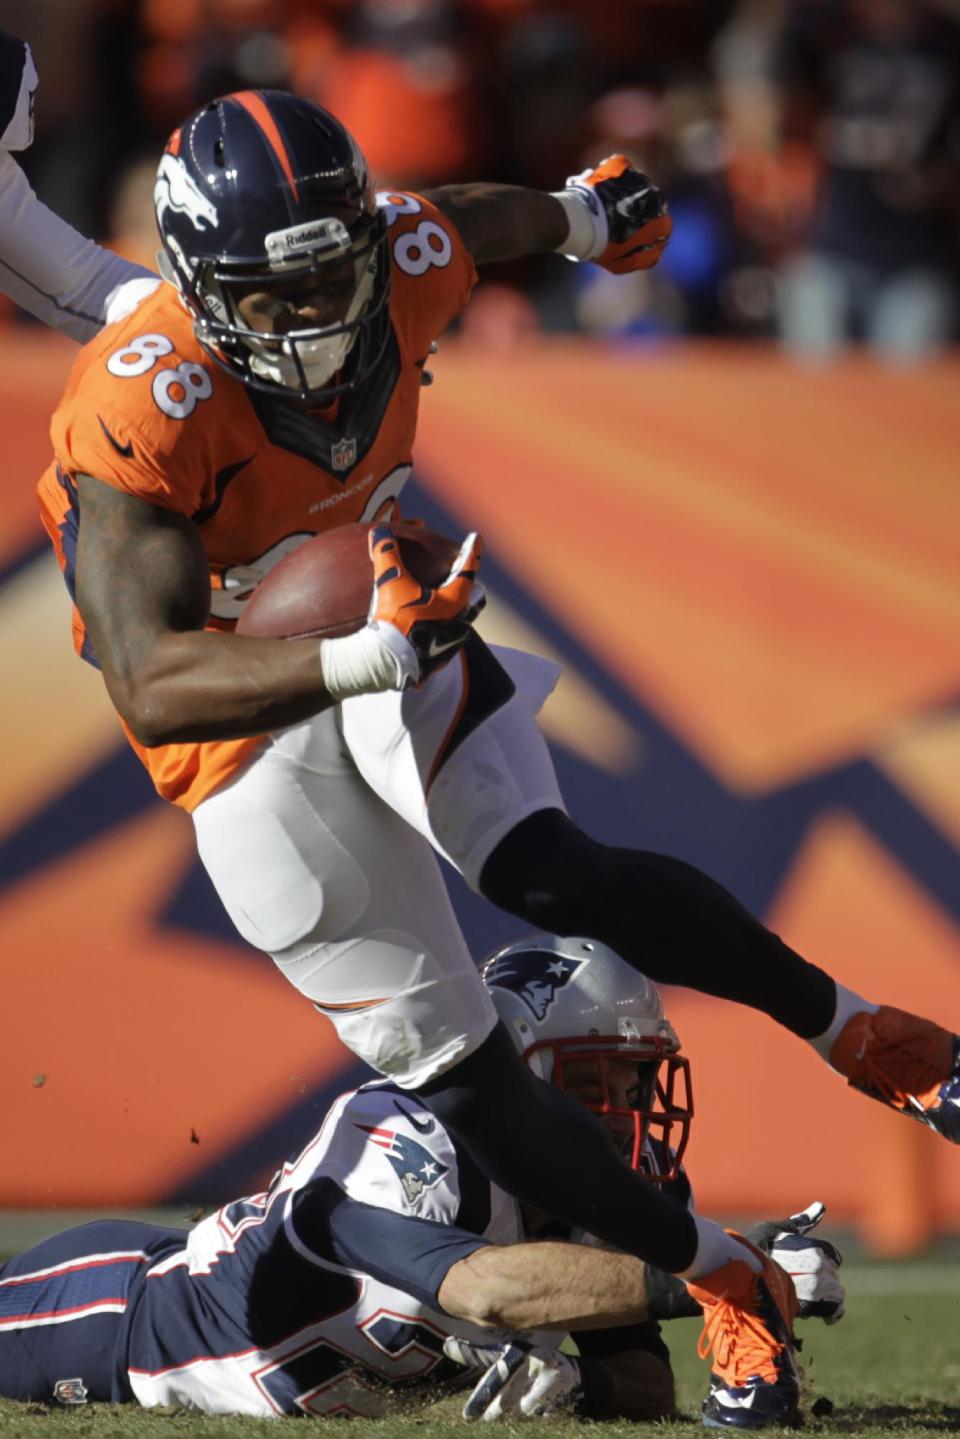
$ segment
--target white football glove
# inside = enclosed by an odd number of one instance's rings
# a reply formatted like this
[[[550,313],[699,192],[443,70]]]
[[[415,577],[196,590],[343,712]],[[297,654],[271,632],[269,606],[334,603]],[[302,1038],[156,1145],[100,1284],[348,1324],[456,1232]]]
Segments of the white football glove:
[[[816,1201],[806,1209],[783,1220],[765,1221],[749,1232],[751,1239],[792,1277],[796,1289],[800,1318],[820,1317],[827,1324],[837,1323],[845,1314],[845,1291],[839,1277],[842,1256],[836,1247],[828,1241],[810,1236],[810,1231],[818,1225],[826,1211],[824,1203]]]
[[[573,1403],[581,1389],[581,1373],[575,1359],[559,1351],[535,1347],[516,1342],[482,1346],[451,1336],[444,1342],[444,1353],[449,1359],[471,1370],[487,1366],[463,1407],[463,1417],[468,1420],[492,1421],[509,1417],[531,1417],[550,1413]]]
[[[32,143],[34,131],[34,108],[38,79],[30,47],[23,41],[0,31],[0,71],[8,88],[0,92],[0,151],[23,151]]]

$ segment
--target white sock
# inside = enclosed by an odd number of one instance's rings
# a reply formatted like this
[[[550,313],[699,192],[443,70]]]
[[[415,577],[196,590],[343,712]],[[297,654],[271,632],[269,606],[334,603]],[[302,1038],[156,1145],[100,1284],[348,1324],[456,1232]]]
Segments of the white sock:
[[[836,1009],[833,1021],[823,1034],[811,1038],[808,1042],[823,1059],[829,1061],[829,1055],[835,1041],[851,1017],[860,1012],[876,1013],[880,1006],[873,1004],[854,992],[837,983],[836,987],[837,995]]]
[[[715,1222],[693,1215],[698,1237],[698,1246],[693,1260],[689,1267],[678,1274],[681,1279],[693,1281],[715,1271],[730,1260],[744,1261],[756,1273],[761,1272],[762,1263],[753,1251],[740,1243]]]

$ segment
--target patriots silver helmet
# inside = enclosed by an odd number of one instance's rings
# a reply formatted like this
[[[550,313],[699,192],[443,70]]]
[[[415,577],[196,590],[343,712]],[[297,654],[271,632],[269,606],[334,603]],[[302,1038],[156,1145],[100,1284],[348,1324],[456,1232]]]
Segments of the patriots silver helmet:
[[[480,972],[497,1012],[526,1063],[538,1077],[574,1095],[604,1120],[631,1166],[660,1183],[677,1177],[689,1137],[693,1108],[689,1061],[680,1052],[680,1042],[664,1011],[659,987],[607,946],[590,938],[532,935],[495,952],[483,964]],[[656,1149],[656,1163],[651,1163],[650,1148]]]

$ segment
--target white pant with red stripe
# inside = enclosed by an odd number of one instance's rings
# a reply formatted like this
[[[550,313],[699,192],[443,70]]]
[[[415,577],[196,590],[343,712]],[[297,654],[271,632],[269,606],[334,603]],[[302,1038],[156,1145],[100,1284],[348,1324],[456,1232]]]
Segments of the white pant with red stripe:
[[[226,909],[244,939],[269,954],[292,983],[332,1020],[343,1042],[365,1062],[405,1087],[415,1088],[476,1049],[497,1022],[494,1010],[453,913],[433,850],[453,864],[474,889],[491,850],[518,822],[541,808],[563,806],[549,752],[534,717],[559,677],[557,665],[512,649],[490,651],[477,642],[417,690],[356,698],[274,736],[235,779],[201,803],[193,814],[200,856]]]

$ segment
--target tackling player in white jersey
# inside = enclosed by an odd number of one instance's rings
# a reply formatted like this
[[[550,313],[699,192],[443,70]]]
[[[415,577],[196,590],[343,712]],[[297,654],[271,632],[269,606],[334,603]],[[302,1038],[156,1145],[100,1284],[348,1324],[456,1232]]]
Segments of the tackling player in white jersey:
[[[378,1415],[400,1394],[422,1403],[452,1387],[473,1386],[464,1411],[471,1418],[543,1413],[562,1405],[590,1418],[656,1419],[674,1412],[673,1378],[657,1319],[699,1312],[683,1282],[532,1213],[484,1178],[461,1145],[409,1091],[379,1080],[341,1097],[303,1151],[280,1170],[267,1192],[230,1203],[188,1232],[106,1220],[49,1239],[0,1269],[0,1395],[74,1405],[90,1400],[185,1406],[212,1413]],[[692,1203],[682,1163],[692,1112],[689,1069],[653,984],[603,946],[586,940],[530,940],[511,946],[489,960],[483,975],[499,1014],[533,1070],[598,1113],[623,1155],[680,1203]],[[774,1232],[773,1256],[795,1274],[801,1313],[836,1319],[844,1310],[835,1249],[804,1234],[823,1210],[815,1206]],[[767,1387],[716,1357],[704,1416],[734,1427],[757,1427]],[[798,1394],[792,1352],[787,1344],[776,1387]],[[791,1282],[776,1264],[765,1258],[761,1285]],[[560,1352],[565,1334],[573,1334],[580,1357]]]
[[[39,200],[12,153],[25,151],[32,143],[38,76],[28,44],[0,31],[0,289],[31,314],[80,343],[90,340],[108,322],[119,317],[156,283],[156,276],[83,237]]]

